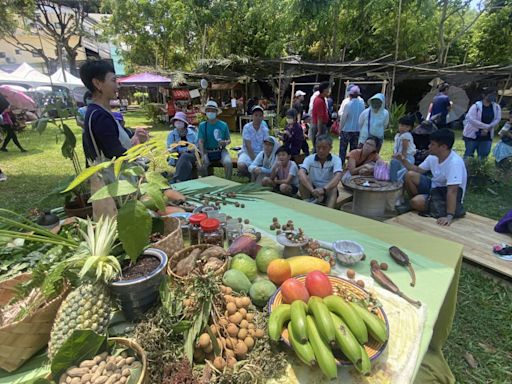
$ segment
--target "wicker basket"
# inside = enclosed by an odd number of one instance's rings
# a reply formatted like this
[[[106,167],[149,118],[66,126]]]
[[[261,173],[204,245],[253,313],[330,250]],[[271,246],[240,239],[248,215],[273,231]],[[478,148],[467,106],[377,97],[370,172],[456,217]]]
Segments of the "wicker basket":
[[[61,294],[45,305],[19,321],[12,323],[0,328],[0,368],[10,372],[14,371],[22,365],[36,353],[47,345],[56,314],[67,292],[66,288]],[[6,305],[15,295],[15,286],[30,279],[32,275],[25,273],[7,281],[0,283],[0,306]]]
[[[187,276],[180,276],[174,273],[173,270],[179,262],[186,257],[195,249],[200,249],[203,251],[214,246],[209,244],[200,244],[198,245],[194,245],[183,249],[175,253],[169,258],[169,262],[167,268],[167,274],[181,280],[185,280],[190,279],[193,275]],[[226,255],[224,257],[224,263],[221,268],[217,269],[214,273],[214,275],[222,274],[227,270],[228,264],[228,256],[226,251]]]
[[[141,375],[138,380],[136,384],[142,384],[147,383],[147,379],[146,374],[148,369],[148,365],[146,353],[140,345],[134,339],[130,339],[118,337],[110,338],[109,337],[109,341],[113,341],[117,343],[125,346],[129,348],[136,353],[138,359],[142,364],[142,370]]]
[[[175,217],[161,217],[164,222],[164,238],[156,243],[152,244],[152,247],[161,250],[166,253],[169,258],[175,253],[184,249],[184,245],[180,220]]]
[[[148,369],[148,365],[146,353],[138,343],[134,339],[130,339],[118,337],[114,337],[108,339],[108,340],[127,347],[136,353],[138,359],[142,364],[142,369],[141,374],[136,384],[148,384],[146,374]],[[50,380],[54,379],[50,373],[46,378],[46,379]]]

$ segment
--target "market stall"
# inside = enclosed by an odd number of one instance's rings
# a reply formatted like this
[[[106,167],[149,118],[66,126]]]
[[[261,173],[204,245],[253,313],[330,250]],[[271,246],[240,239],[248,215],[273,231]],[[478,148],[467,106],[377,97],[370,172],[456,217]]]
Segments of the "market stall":
[[[242,185],[213,177],[182,183],[161,193],[165,180],[140,166],[124,167],[142,151],[151,158],[151,143],[116,161],[117,173],[143,176],[136,185],[121,179],[97,191],[91,198],[97,209],[111,197],[123,197],[123,203],[113,207],[118,219],[102,218],[94,222],[62,223],[53,232],[2,211],[0,221],[10,231],[0,230],[0,234],[53,243],[51,265],[43,264],[31,272],[44,279],[44,266],[51,269],[49,283],[57,295],[40,310],[51,308],[39,326],[38,338],[34,341],[26,325],[43,318],[39,310],[13,323],[0,318],[0,366],[11,373],[0,371],[0,383],[53,376],[59,382],[118,382],[176,382],[180,376],[191,380],[192,371],[199,382],[270,382],[305,383],[349,382],[390,383],[427,382],[433,375],[443,381],[454,380],[441,352],[453,319],[461,257],[461,245],[366,219],[265,191],[253,184]],[[17,277],[0,283],[0,314],[13,316],[4,308]],[[71,273],[78,266],[80,285],[55,285],[62,270]],[[27,360],[46,343],[45,334],[50,339],[48,355],[52,363],[47,365],[46,353]],[[129,260],[113,256],[117,235]],[[25,331],[24,348],[31,344],[31,353],[21,349],[13,334]],[[45,215],[39,223],[51,227],[52,218]],[[142,265],[147,265],[142,277],[133,274]],[[149,243],[149,248],[137,246],[137,238]],[[86,172],[88,176],[106,165],[98,165]],[[13,232],[13,228],[32,229],[31,233]],[[107,330],[110,337],[115,334],[127,339],[105,339]],[[83,174],[68,189],[86,180]],[[123,312],[114,312],[118,302]],[[84,239],[87,247],[77,247]],[[123,270],[120,280],[116,268]]]

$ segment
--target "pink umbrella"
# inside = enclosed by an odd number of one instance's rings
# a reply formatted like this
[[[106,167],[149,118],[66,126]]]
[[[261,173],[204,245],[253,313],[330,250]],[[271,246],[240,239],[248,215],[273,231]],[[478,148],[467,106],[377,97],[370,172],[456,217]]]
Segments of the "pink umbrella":
[[[37,109],[37,105],[33,99],[22,92],[14,89],[7,85],[2,85],[0,88],[0,92],[7,100],[11,105],[14,108],[30,110],[34,110]]]

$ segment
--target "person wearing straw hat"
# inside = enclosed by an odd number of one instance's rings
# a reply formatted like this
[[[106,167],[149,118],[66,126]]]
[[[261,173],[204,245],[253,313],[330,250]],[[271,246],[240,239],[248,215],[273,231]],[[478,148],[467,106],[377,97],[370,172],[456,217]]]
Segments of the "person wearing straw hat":
[[[170,183],[175,183],[192,179],[193,168],[196,167],[197,161],[195,151],[190,149],[189,144],[197,145],[198,138],[194,130],[188,127],[188,123],[186,115],[184,112],[177,112],[171,119],[174,129],[169,132],[167,139],[167,148],[172,153],[177,153],[178,158],[171,156],[168,164],[175,167],[175,173]]]
[[[263,149],[263,142],[269,135],[269,128],[263,119],[264,113],[263,108],[257,105],[252,108],[252,121],[248,123],[243,127],[242,134],[243,143],[242,148],[238,155],[237,167],[240,176],[250,176],[249,167],[256,157]]]
[[[208,167],[213,161],[220,161],[224,167],[226,179],[231,179],[232,173],[232,160],[226,148],[231,142],[228,126],[225,122],[218,119],[217,117],[222,111],[214,100],[209,100],[202,109],[206,116],[207,120],[200,123],[198,133],[198,140],[199,148],[203,158],[203,165],[200,170],[202,176],[206,176]]]

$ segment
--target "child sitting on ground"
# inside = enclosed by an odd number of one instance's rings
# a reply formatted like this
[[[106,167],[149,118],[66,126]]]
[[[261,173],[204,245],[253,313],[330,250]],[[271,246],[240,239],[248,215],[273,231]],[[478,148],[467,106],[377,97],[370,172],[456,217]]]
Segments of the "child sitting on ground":
[[[277,150],[276,155],[277,160],[272,169],[270,176],[263,178],[262,185],[272,187],[274,192],[281,193],[290,196],[294,196],[298,191],[298,167],[296,163],[291,160],[291,155],[289,149],[283,146]]]
[[[398,132],[395,136],[394,141],[394,147],[393,158],[390,164],[390,181],[402,181],[406,172],[406,170],[401,161],[395,160],[400,153],[410,164],[414,164],[416,149],[411,132],[414,124],[414,118],[407,115],[400,118],[398,124]]]
[[[276,161],[276,151],[278,150],[279,146],[277,139],[269,135],[264,141],[263,147],[263,151],[260,152],[249,166],[248,169],[251,175],[252,182],[260,183],[261,184],[264,177],[269,176]]]

